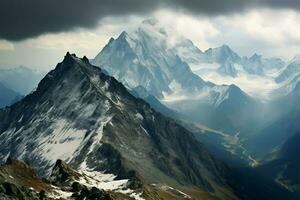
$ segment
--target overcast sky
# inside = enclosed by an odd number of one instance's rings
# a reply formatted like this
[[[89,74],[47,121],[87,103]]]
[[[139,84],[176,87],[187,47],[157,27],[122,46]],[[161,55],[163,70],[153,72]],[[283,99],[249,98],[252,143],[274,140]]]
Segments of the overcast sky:
[[[182,35],[192,40],[201,50],[226,44],[242,56],[250,56],[255,52],[268,57],[280,57],[284,59],[290,59],[300,52],[300,0],[254,0],[250,1],[236,0],[167,0],[163,1],[155,0],[63,0],[28,0],[24,1],[14,0],[1,0],[0,5],[0,68],[5,68],[23,65],[33,68],[46,70],[54,67],[63,57],[67,50],[81,56],[86,55],[90,58],[94,57],[108,41],[110,37],[116,37],[124,30],[130,29],[138,25],[143,19],[154,17],[167,26],[173,27],[175,34]]]

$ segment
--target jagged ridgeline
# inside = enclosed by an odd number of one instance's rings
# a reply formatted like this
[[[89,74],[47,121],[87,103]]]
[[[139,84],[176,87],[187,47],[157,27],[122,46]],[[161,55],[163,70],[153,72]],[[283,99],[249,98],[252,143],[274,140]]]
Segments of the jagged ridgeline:
[[[191,133],[179,125],[173,120],[162,115],[151,108],[146,102],[131,95],[124,86],[113,78],[103,73],[100,68],[91,65],[86,57],[81,59],[72,54],[67,53],[63,61],[57,65],[55,69],[49,72],[42,80],[35,91],[17,103],[0,111],[0,158],[3,163],[8,157],[24,161],[32,166],[38,174],[46,177],[51,174],[51,170],[57,159],[62,159],[78,172],[97,172],[105,177],[105,174],[118,180],[124,180],[128,187],[141,188],[145,185],[150,185],[170,191],[172,187],[184,192],[193,197],[201,197],[227,199],[236,199],[235,195],[227,184],[225,178],[228,169],[221,163],[215,160],[205,148],[194,137]],[[143,198],[143,191],[138,198]]]

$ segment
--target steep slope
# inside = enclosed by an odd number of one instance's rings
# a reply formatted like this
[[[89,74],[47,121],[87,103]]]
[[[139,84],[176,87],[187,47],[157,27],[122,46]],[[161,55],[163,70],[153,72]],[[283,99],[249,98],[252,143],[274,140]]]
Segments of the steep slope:
[[[11,105],[14,101],[22,97],[21,96],[21,95],[14,91],[10,89],[5,86],[0,82],[0,108]]]
[[[225,76],[235,77],[238,75],[238,71],[235,65],[236,63],[240,63],[241,59],[238,54],[233,51],[229,46],[225,45],[215,48],[210,48],[203,52],[196,47],[193,43],[185,43],[185,51],[181,50],[180,46],[175,46],[174,51],[186,62],[190,65],[194,72],[200,76],[205,76],[210,73],[218,73]]]
[[[40,82],[37,90],[29,95],[19,102],[8,108],[0,110],[0,160],[5,160],[8,156],[19,159],[31,164],[41,174],[50,174],[50,167],[54,165],[57,159],[64,159],[76,169],[93,170],[106,173],[119,179],[141,179],[150,184],[155,183],[165,184],[179,189],[202,190],[211,192],[218,196],[224,197],[224,189],[228,191],[223,175],[226,171],[225,167],[211,156],[202,145],[197,142],[193,135],[170,119],[156,112],[144,101],[136,98],[129,93],[124,86],[113,78],[102,73],[100,69],[89,64],[87,58],[80,59],[67,53],[64,60]]]
[[[117,39],[112,38],[109,42],[95,58],[92,63],[104,69],[127,87],[132,88],[142,86],[151,94],[160,99],[167,94],[174,93],[177,88],[173,88],[178,85],[187,92],[192,92],[200,89],[207,84],[199,77],[192,73],[188,65],[179,58],[172,50],[168,49],[168,37],[167,33],[157,27],[156,24],[150,23],[153,21],[144,21],[135,31],[128,33],[123,31]]]
[[[274,95],[275,97],[280,96],[278,97],[287,96],[296,91],[299,90],[300,80],[300,59],[297,57],[291,60],[291,61],[281,73],[275,79],[278,84],[280,84],[280,87],[276,90],[274,91]]]
[[[280,74],[276,77],[276,81],[280,83],[281,82],[282,82],[293,79],[296,75],[300,73],[300,58],[296,57],[295,58],[290,61],[290,62]]]
[[[242,63],[243,67],[247,72],[251,74],[264,76],[271,75],[275,73],[280,71],[285,65],[285,64],[281,59],[277,58],[263,58],[262,55],[255,54],[248,58],[246,57],[243,58]]]
[[[205,58],[205,54],[190,40],[186,38],[182,38],[180,39],[179,39],[172,49],[172,51],[179,56],[182,60],[190,65],[193,64],[197,64],[200,60],[204,60]]]
[[[238,87],[234,85],[230,85],[226,93],[227,99],[220,104],[217,108],[214,115],[212,120],[215,119],[215,123],[219,125],[218,129],[223,129],[233,131],[239,130],[241,131],[246,130],[254,124],[258,124],[261,118],[257,113],[261,112],[260,108],[261,104],[253,99],[245,93]],[[222,117],[219,115],[225,115]],[[223,128],[227,126],[229,128]]]
[[[208,62],[214,62],[223,63],[226,61],[239,62],[241,59],[235,52],[231,50],[229,46],[225,45],[220,46],[222,47],[214,48],[210,48],[203,53],[206,54],[206,58]]]
[[[193,121],[202,123],[212,128],[233,134],[235,134],[238,132],[244,133],[251,129],[252,125],[260,121],[262,116],[257,114],[260,110],[261,104],[253,99],[234,85],[227,86],[223,85],[221,88],[217,86],[210,90],[199,93],[192,98],[181,99],[176,101],[163,101],[166,105],[183,114],[188,118]],[[200,95],[199,99],[197,95]]]
[[[45,182],[35,174],[34,170],[27,165],[21,162],[9,159],[5,164],[0,166],[0,199],[6,200],[17,199],[27,199],[38,200],[40,196],[38,192],[42,191],[52,192],[51,186]]]
[[[141,86],[139,86],[130,91],[132,95],[138,98],[140,98],[144,100],[155,110],[161,113],[166,116],[170,117],[174,119],[181,119],[183,116],[179,113],[171,109],[164,105],[155,97],[147,92],[147,90]]]

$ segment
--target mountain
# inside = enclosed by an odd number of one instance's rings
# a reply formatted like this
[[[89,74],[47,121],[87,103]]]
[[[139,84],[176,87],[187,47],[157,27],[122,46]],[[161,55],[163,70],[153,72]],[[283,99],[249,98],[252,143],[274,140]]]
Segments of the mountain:
[[[44,72],[41,72],[22,66],[19,67],[6,69],[0,69],[0,82],[1,82],[9,88],[10,88],[18,93],[22,95],[25,95],[31,92],[42,78],[45,74]]]
[[[260,120],[260,118],[255,111],[259,110],[260,106],[260,103],[256,101],[246,94],[241,89],[234,85],[230,85],[228,86],[225,85],[221,86],[216,86],[207,91],[202,92],[194,95],[194,98],[179,99],[175,101],[165,101],[164,104],[180,113],[181,113],[188,117],[188,119],[196,122],[200,122],[212,128],[233,134],[237,132],[242,132],[246,130],[254,123]]]
[[[232,50],[231,49],[228,45],[223,45],[220,47],[214,48],[210,48],[203,53],[206,55],[207,62],[214,62],[223,63],[227,61],[238,62],[241,60],[241,59],[238,54],[237,54]]]
[[[234,105],[231,101],[246,105],[248,101],[255,102],[241,90],[235,90],[236,86],[232,85],[217,85],[211,82],[206,82],[198,76],[193,73],[186,61],[194,62],[205,57],[210,61],[215,60],[220,62],[224,60],[237,61],[241,58],[232,51],[229,47],[225,45],[217,49],[211,49],[203,53],[188,39],[182,39],[176,44],[172,46],[170,40],[173,36],[169,32],[160,25],[158,21],[152,20],[147,20],[131,32],[122,32],[117,39],[112,39],[92,61],[93,64],[104,69],[131,90],[138,87],[143,87],[149,95],[153,96],[163,104],[171,109],[176,111],[195,120],[203,122],[212,127],[211,117],[206,115],[205,110],[216,112],[216,115],[223,116],[225,113],[218,113],[218,106],[220,111],[230,110]],[[226,73],[231,70],[230,63],[223,66]],[[236,131],[229,123],[227,132]],[[189,57],[188,51],[191,51],[191,55],[198,55]],[[230,104],[231,108],[224,108]],[[238,106],[235,110],[239,110]]]
[[[181,89],[187,92],[191,92],[199,90],[205,86],[206,84],[201,78],[192,73],[188,65],[184,62],[171,50],[167,48],[168,38],[167,33],[162,30],[157,30],[153,24],[149,24],[149,21],[144,21],[143,24],[132,33],[122,32],[116,40],[112,38],[99,54],[93,59],[92,63],[104,69],[112,76],[123,83],[126,87],[131,88],[142,86],[151,94],[160,99],[169,94],[174,93],[176,89]]]
[[[278,58],[263,58],[262,55],[259,55],[255,53],[250,58],[244,57],[242,61],[242,64],[245,70],[250,74],[260,75],[262,76],[271,75],[275,72],[281,71],[280,70],[285,66],[285,62]]]
[[[281,86],[276,90],[274,92],[274,96],[277,97],[287,96],[290,94],[299,90],[300,80],[300,59],[297,57],[296,57],[290,61],[290,62],[285,68],[275,79],[275,81]]]
[[[226,91],[225,95],[227,99],[222,102],[214,111],[213,115],[211,119],[215,123],[213,127],[215,127],[220,130],[226,130],[232,132],[240,132],[247,131],[250,129],[254,128],[253,125],[258,125],[263,118],[257,113],[261,113],[261,109],[262,105],[257,101],[253,99],[245,93],[238,87],[234,85],[230,85]]]
[[[285,68],[282,73],[281,72],[277,78],[276,76],[276,82],[282,83],[281,82],[293,79],[296,75],[300,73],[300,59],[296,57],[295,58],[291,60],[291,61]]]
[[[239,87],[253,98],[265,101],[273,98],[273,93],[272,92],[280,86],[275,80],[275,79],[283,70],[286,66],[285,62],[278,58],[266,58],[255,53],[250,57],[241,57],[227,45],[223,45],[215,48],[210,48],[204,52],[202,51],[190,41],[186,39],[178,40],[179,45],[175,45],[174,50],[179,57],[190,66],[191,70],[205,81],[209,81],[222,86],[224,84],[229,85],[233,84]]]
[[[237,64],[241,62],[240,56],[236,53],[227,45],[223,45],[219,47],[215,48],[210,48],[203,52],[197,47],[192,43],[186,43],[184,51],[182,47],[175,46],[174,50],[179,56],[182,59],[189,64],[193,72],[201,77],[208,80],[208,76],[213,73],[216,73],[223,76],[236,77],[238,76]]]
[[[8,157],[25,161],[34,167],[38,173],[46,176],[51,174],[51,169],[58,159],[63,159],[76,170],[93,171],[97,172],[102,176],[109,176],[121,180],[128,179],[137,187],[142,183],[149,184],[166,185],[192,195],[201,191],[208,195],[213,194],[221,198],[233,199],[234,194],[226,183],[225,175],[227,168],[221,163],[215,160],[205,148],[194,137],[190,132],[178,125],[175,121],[156,112],[144,101],[131,95],[122,84],[111,77],[106,75],[97,67],[90,65],[86,57],[80,59],[68,53],[62,62],[57,65],[55,69],[48,73],[39,84],[37,89],[20,101],[10,107],[0,110],[0,158],[3,162]]]
[[[186,38],[182,38],[178,40],[172,49],[173,52],[178,55],[181,59],[187,63],[192,64],[196,64],[201,60],[205,59],[205,54],[190,40]]]
[[[223,45],[219,47],[214,48],[210,48],[204,52],[200,50],[194,50],[198,49],[194,44],[190,43],[185,43],[185,52],[180,49],[176,51],[181,58],[190,65],[195,73],[205,78],[211,73],[218,73],[221,75],[236,78],[245,74],[249,76],[253,75],[260,76],[268,76],[280,71],[285,66],[285,62],[278,58],[263,58],[262,56],[255,53],[250,57],[241,57],[235,52],[227,45]],[[190,54],[186,53],[191,50]]]
[[[16,101],[21,98],[21,95],[14,91],[10,89],[5,86],[0,82],[0,95],[1,93],[0,100],[0,108],[3,107],[8,106],[15,102]]]
[[[294,93],[299,93],[300,79],[300,70],[298,73],[294,72],[289,79],[286,80],[281,83],[279,88],[273,91],[273,97],[276,99],[284,98],[293,94]]]

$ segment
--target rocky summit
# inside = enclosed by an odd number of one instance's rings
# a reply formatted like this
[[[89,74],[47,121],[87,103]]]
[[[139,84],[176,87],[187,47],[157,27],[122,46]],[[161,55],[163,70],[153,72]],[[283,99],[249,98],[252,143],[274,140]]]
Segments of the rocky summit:
[[[102,72],[100,68],[91,65],[86,57],[81,59],[72,54],[67,53],[63,61],[59,64],[42,79],[36,90],[17,103],[0,111],[0,160],[11,158],[21,160],[31,165],[39,175],[46,177],[55,184],[70,183],[75,179],[96,188],[122,193],[131,196],[136,199],[143,198],[153,190],[148,188],[158,188],[158,197],[152,199],[159,199],[162,194],[177,193],[189,198],[205,196],[222,199],[227,198],[232,199],[236,198],[225,178],[228,168],[216,160],[194,137],[191,133],[172,120],[155,111],[144,100],[133,97],[120,82]],[[67,164],[77,171],[76,172],[65,166]],[[80,178],[80,173],[89,178]],[[58,158],[66,162],[57,161]]]

